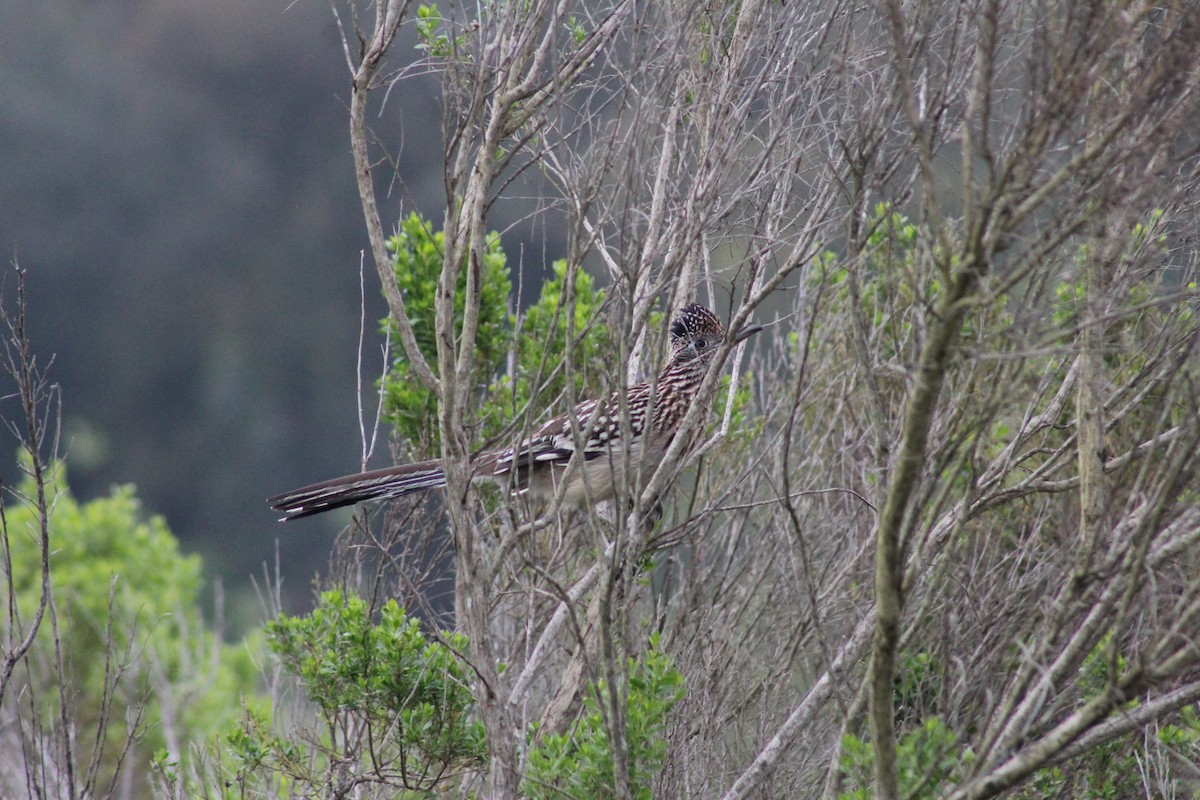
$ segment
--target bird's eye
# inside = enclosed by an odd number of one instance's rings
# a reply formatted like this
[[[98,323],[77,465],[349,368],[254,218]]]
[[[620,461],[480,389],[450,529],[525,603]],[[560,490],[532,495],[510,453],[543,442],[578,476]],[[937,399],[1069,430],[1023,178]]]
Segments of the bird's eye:
[[[703,338],[698,338],[695,342],[695,347],[698,349],[704,349],[707,345],[707,341]]]

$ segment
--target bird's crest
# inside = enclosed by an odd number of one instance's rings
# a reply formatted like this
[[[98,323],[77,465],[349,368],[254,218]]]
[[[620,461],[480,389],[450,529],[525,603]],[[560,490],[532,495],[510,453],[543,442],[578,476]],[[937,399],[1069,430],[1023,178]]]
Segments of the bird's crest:
[[[691,336],[701,333],[716,334],[718,338],[723,335],[724,329],[720,321],[711,311],[696,303],[691,303],[680,309],[673,321],[670,331],[673,343],[677,343]]]

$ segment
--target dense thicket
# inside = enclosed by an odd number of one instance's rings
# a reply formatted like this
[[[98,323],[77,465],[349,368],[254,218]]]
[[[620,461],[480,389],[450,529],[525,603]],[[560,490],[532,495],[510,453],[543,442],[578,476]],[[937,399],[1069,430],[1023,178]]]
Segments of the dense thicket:
[[[547,2],[419,5],[400,0],[338,9],[352,83],[347,110],[369,264],[388,302],[386,374],[379,403],[394,458],[440,457],[449,484],[443,493],[357,514],[338,542],[317,610],[268,625],[270,708],[250,707],[217,743],[158,759],[160,789],[180,795],[590,797],[1159,797],[1194,793],[1199,690],[1200,376],[1196,233],[1199,180],[1200,5],[1027,2],[842,3]],[[617,468],[618,498],[578,513],[473,485],[471,457],[484,443],[514,441],[585,394],[625,392],[662,361],[665,314],[696,297],[715,307],[734,331],[752,319],[769,326],[753,352],[722,343],[678,437],[660,462]],[[393,166],[406,144],[375,129],[414,74],[440,79],[440,210],[395,222],[379,199],[410,179]],[[551,271],[506,247],[498,213],[539,185],[528,216],[565,234],[567,255]],[[40,488],[54,471],[33,446],[32,535],[48,577],[55,525]],[[44,579],[37,613],[9,617],[10,643],[59,618]],[[75,720],[63,714],[49,729],[66,754]],[[381,435],[364,425],[364,449],[384,449]]]

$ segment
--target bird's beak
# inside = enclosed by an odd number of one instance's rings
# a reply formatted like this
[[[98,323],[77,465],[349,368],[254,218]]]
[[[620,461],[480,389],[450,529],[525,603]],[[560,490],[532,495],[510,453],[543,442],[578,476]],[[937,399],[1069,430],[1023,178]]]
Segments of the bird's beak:
[[[738,333],[734,339],[734,344],[739,343],[747,339],[751,336],[763,330],[763,326],[759,325],[751,325],[744,328]]]

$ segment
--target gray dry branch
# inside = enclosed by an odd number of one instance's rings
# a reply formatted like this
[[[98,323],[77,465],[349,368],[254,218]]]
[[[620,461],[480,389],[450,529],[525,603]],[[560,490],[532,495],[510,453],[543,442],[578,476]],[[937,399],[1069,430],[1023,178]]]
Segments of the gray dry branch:
[[[0,324],[4,325],[3,352],[3,368],[15,387],[15,397],[20,403],[19,421],[10,421],[5,425],[21,444],[37,496],[27,499],[37,509],[40,574],[39,598],[31,619],[21,620],[16,597],[16,583],[10,549],[10,535],[3,499],[0,497],[0,546],[3,550],[7,613],[3,661],[0,665],[0,705],[2,705],[14,670],[25,658],[37,635],[51,602],[50,555],[50,513],[54,491],[50,483],[50,463],[57,454],[60,409],[58,387],[49,383],[36,363],[26,328],[25,272],[14,261],[13,272],[16,284],[15,309],[10,311],[6,305],[0,305]]]
[[[69,645],[67,615],[58,608],[65,600],[55,594],[51,568],[52,555],[62,544],[52,543],[52,517],[62,489],[57,483],[60,466],[61,395],[59,387],[48,379],[49,362],[39,362],[29,336],[26,309],[26,271],[14,262],[4,284],[11,292],[0,305],[0,364],[12,387],[3,399],[17,406],[2,423],[18,444],[26,480],[21,487],[5,487],[0,502],[0,548],[3,560],[4,599],[3,650],[0,668],[0,794],[70,798],[134,796],[127,765],[144,730],[142,724],[146,703],[124,678],[129,665],[137,660],[133,652],[136,631],[128,631],[125,648],[114,630],[115,576],[109,588],[103,619],[88,620],[100,629],[94,632],[104,658],[96,706],[81,711]],[[13,500],[25,507],[22,514],[9,514],[7,507]],[[29,520],[24,524],[9,524],[17,515]]]
[[[991,797],[1070,757],[1090,770],[1095,749],[1167,718],[1197,697],[1200,658],[1188,628],[1199,612],[1196,548],[1198,386],[1196,259],[1200,7],[1012,1],[881,3],[548,2],[440,7],[422,62],[442,75],[446,246],[436,289],[436,359],[422,357],[386,252],[367,127],[373,92],[401,73],[408,57],[396,48],[411,5],[379,1],[372,31],[353,31],[351,138],[373,253],[405,353],[437,399],[455,577],[454,605],[491,751],[488,769],[463,785],[497,798],[518,796],[532,731],[565,731],[596,680],[618,687],[601,713],[613,748],[612,796],[632,796],[638,779],[621,696],[627,662],[655,631],[685,677],[688,694],[669,720],[654,796],[735,798],[852,792]],[[779,321],[724,392],[716,368],[663,463],[628,477],[627,504],[584,519],[531,518],[518,502],[479,497],[469,483],[482,260],[495,207],[550,184],[533,213],[568,232],[566,302],[583,267],[605,280],[611,302],[602,321],[614,338],[608,385],[618,393],[658,368],[664,345],[656,315],[693,298],[711,301],[732,323]],[[415,601],[437,573],[423,557],[389,561],[395,531],[376,537],[380,559],[348,558],[377,595],[392,585]],[[411,541],[446,545],[433,515],[404,517]],[[577,397],[537,397],[525,431],[542,405],[569,406]],[[717,394],[730,408],[716,428],[707,412]],[[914,757],[934,766],[907,784]],[[521,264],[523,282],[537,283],[544,271]],[[666,498],[663,521],[651,525],[657,498]]]

